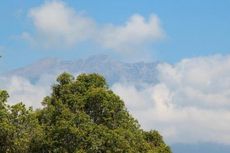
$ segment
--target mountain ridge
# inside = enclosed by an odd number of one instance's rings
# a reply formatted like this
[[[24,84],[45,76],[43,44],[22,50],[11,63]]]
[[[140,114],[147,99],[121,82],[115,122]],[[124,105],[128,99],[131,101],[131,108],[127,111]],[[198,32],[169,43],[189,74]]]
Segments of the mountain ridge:
[[[159,62],[154,62],[144,63],[146,62],[127,63],[116,60],[111,59],[108,55],[98,55],[96,56],[92,56],[88,58],[84,59],[70,60],[62,60],[55,58],[47,58],[39,61],[29,66],[27,66],[10,71],[3,75],[10,76],[21,76],[26,78],[33,82],[37,80],[41,75],[48,74],[58,74],[64,72],[69,72],[74,74],[85,73],[98,73],[104,75],[108,81],[110,85],[116,82],[144,82],[149,84],[153,84],[158,81],[156,76],[157,72],[156,67]]]

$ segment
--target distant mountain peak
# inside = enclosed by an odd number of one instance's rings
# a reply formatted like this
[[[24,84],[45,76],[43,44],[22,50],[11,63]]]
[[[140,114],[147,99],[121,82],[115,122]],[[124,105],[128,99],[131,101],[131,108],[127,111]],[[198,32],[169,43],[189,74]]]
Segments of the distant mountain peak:
[[[156,67],[157,63],[154,62],[150,63],[141,62],[135,63],[125,63],[111,58],[107,55],[94,55],[89,57],[85,59],[69,60],[62,60],[55,58],[48,58],[40,60],[31,65],[11,71],[5,75],[10,76],[14,75],[21,76],[33,81],[34,82],[44,75],[56,75],[61,73],[65,71],[75,74],[84,73],[98,73],[103,75],[108,80],[110,84],[117,82],[136,82],[155,83],[157,80],[156,74],[157,72]]]

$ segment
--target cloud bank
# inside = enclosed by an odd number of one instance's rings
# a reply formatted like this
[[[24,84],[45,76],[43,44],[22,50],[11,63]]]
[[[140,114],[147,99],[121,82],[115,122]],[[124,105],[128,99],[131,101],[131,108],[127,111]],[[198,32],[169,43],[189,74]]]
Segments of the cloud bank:
[[[82,12],[75,10],[66,4],[62,1],[48,1],[41,5],[41,6],[30,9],[28,16],[29,16],[36,32],[34,35],[28,32],[24,32],[21,36],[22,38],[31,42],[36,45],[41,45],[46,48],[68,47],[72,47],[84,42],[91,42],[97,44],[103,48],[110,49],[116,51],[127,51],[136,50],[136,48],[141,48],[145,45],[149,43],[153,43],[163,38],[164,34],[158,18],[156,15],[152,15],[147,19],[142,16],[138,14],[132,15],[124,24],[120,25],[116,25],[109,23],[101,25],[91,18],[87,16]]]
[[[158,65],[158,73],[159,83],[152,86],[149,85],[142,89],[138,89],[131,84],[127,85],[117,83],[112,87],[115,92],[122,97],[130,111],[140,122],[143,128],[150,129],[155,128],[161,131],[167,140],[172,143],[187,143],[210,142],[230,144],[230,62],[230,56],[215,55],[217,56],[202,57],[198,58],[185,59],[175,65],[171,65],[166,63]]]
[[[0,88],[7,91],[9,93],[10,97],[8,101],[9,101],[9,104],[15,104],[19,102],[22,102],[27,105],[26,106],[30,107],[31,105],[33,108],[37,108],[41,107],[41,103],[44,97],[49,95],[51,91],[51,85],[53,85],[55,77],[57,77],[52,74],[52,75],[42,75],[36,83],[32,83],[29,79],[19,76],[14,76],[0,77]]]

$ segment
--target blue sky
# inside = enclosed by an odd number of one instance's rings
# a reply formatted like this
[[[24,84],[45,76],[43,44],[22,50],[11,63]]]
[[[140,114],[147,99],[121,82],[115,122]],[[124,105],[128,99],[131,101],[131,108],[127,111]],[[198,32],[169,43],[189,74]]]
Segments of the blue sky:
[[[151,44],[148,44],[148,49],[144,48],[145,52],[149,56],[148,60],[158,60],[173,63],[177,62],[184,58],[186,58],[216,54],[228,54],[230,51],[230,28],[230,15],[230,1],[226,0],[219,1],[211,0],[201,0],[186,1],[182,0],[172,1],[156,1],[144,0],[140,1],[126,0],[127,1],[119,0],[114,1],[102,0],[92,1],[84,0],[70,1],[72,0],[67,0],[63,2],[70,8],[77,12],[83,12],[88,17],[92,19],[99,25],[111,24],[116,25],[123,25],[133,14],[138,14],[148,19],[151,14],[155,14],[159,19],[162,28],[165,34],[164,38]],[[18,1],[16,0],[10,1],[1,1],[0,10],[0,19],[1,23],[0,28],[0,52],[3,56],[0,63],[1,72],[26,65],[30,64],[39,59],[50,57],[55,57],[67,59],[71,59],[85,57],[92,54],[103,53],[128,61],[129,54],[124,59],[122,53],[103,48],[91,43],[86,42],[73,45],[69,47],[59,49],[55,48],[44,48],[39,46],[34,46],[25,40],[20,38],[23,32],[35,34],[36,28],[32,20],[28,15],[30,10],[36,7],[43,5],[46,1],[36,0],[33,1],[25,0]],[[137,60],[145,60],[145,58],[134,58]],[[138,52],[141,54],[142,50]]]

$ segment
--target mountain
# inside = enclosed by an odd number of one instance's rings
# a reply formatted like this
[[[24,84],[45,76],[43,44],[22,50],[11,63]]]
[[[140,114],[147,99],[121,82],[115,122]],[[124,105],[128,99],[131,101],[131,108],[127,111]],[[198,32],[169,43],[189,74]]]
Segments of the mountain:
[[[82,59],[69,61],[65,61],[57,59],[50,58],[41,60],[29,66],[17,69],[9,72],[4,75],[9,76],[21,76],[28,79],[33,82],[40,78],[42,75],[49,74],[58,74],[64,72],[69,72],[73,74],[86,73],[97,73],[102,74],[108,81],[110,85],[116,82],[135,82],[137,83],[142,82],[150,84],[157,82],[157,78],[156,74],[157,74],[156,66],[159,62],[146,63],[142,62],[134,63],[126,63],[119,61],[111,59],[108,55],[98,55],[96,56],[92,56],[86,59]]]

